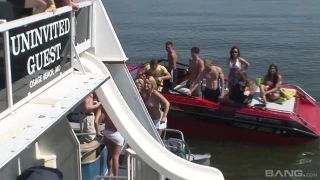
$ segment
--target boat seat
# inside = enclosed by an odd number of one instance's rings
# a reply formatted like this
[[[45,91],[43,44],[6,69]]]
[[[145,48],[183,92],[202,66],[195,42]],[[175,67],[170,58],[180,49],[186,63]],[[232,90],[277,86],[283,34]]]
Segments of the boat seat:
[[[187,147],[186,142],[182,140],[177,138],[170,138],[166,140],[164,140],[165,147],[170,151],[180,157],[185,159],[187,158],[188,150],[186,149]]]

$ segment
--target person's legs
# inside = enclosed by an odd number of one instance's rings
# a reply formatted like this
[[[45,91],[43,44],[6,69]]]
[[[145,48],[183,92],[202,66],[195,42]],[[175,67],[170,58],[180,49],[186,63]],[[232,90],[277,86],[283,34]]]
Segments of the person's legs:
[[[268,89],[270,87],[262,84],[260,86],[260,96],[266,104],[267,101],[266,92]]]
[[[279,99],[280,97],[280,93],[276,92],[272,93],[271,93],[267,96],[268,100],[273,101],[275,101]]]
[[[109,167],[108,175],[111,176],[118,176],[119,168],[119,158],[121,151],[121,147],[123,146],[124,140],[120,133],[118,131],[114,132],[113,131],[109,131],[105,129],[104,133],[106,141],[106,143],[108,151],[108,169]]]
[[[25,6],[23,7],[28,8],[34,8],[35,10],[34,9],[34,14],[41,13],[41,12],[45,12],[46,8],[47,10],[48,4],[45,2],[47,1],[41,0],[25,0]]]
[[[171,73],[172,77],[170,80],[171,84],[171,88],[174,88],[178,83],[178,73],[177,69],[173,69],[171,72],[173,73]]]
[[[112,145],[111,145],[113,149],[112,158],[111,156],[112,160],[112,168],[113,174],[114,176],[118,176],[119,174],[119,159],[121,151],[121,149],[122,147],[112,142]]]
[[[113,162],[112,157],[114,152],[113,151],[112,143],[113,143],[112,141],[106,138],[105,139],[108,152],[107,158],[108,174],[106,175],[111,176],[113,176],[113,164],[112,160]]]
[[[163,130],[161,129],[157,129],[158,132],[160,137],[161,137],[162,133]]]

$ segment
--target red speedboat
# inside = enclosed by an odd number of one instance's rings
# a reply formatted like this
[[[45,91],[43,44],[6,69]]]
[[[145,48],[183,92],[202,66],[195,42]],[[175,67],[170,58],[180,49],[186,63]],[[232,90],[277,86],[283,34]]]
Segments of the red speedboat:
[[[260,106],[259,93],[259,87],[251,103],[247,106],[243,107],[235,107],[228,105],[219,103],[215,103],[200,97],[187,96],[173,89],[163,93],[170,103],[170,111],[168,117],[168,127],[181,130],[188,136],[193,137],[216,138],[225,138],[235,140],[246,140],[261,142],[280,143],[284,142],[295,143],[300,142],[319,137],[320,133],[320,108],[315,99],[313,98],[298,86],[286,84],[281,87],[296,92],[296,96],[290,99],[285,101],[281,104],[273,103],[269,103],[264,107]],[[188,78],[184,68],[178,69],[178,81],[180,82]],[[142,66],[129,66],[127,67],[135,79],[137,70]]]

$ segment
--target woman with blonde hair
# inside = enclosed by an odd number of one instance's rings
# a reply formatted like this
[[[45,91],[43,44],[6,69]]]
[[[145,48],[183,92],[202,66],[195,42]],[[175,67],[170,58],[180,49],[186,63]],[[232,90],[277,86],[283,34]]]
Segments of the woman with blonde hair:
[[[169,110],[170,104],[168,100],[160,93],[156,90],[157,88],[157,83],[154,77],[151,76],[145,80],[143,99],[150,115],[158,131],[160,136],[161,136],[162,130],[166,128],[167,124],[167,115]],[[162,112],[161,108],[162,109],[164,110]]]
[[[145,82],[144,84],[144,80],[139,78],[140,79],[136,79],[135,82],[135,84],[140,94],[143,92]]]

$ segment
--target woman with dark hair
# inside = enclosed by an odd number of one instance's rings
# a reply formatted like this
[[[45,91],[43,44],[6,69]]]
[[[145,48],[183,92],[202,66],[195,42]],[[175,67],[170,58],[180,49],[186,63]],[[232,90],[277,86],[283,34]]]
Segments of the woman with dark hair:
[[[240,70],[246,70],[250,64],[250,63],[240,56],[240,50],[238,47],[234,46],[233,46],[230,51],[230,56],[227,61],[229,67],[228,84],[229,91],[231,92],[233,88],[237,83],[237,81],[236,72]]]
[[[280,87],[282,83],[282,76],[278,73],[278,69],[276,65],[275,64],[271,64],[269,67],[267,75],[264,76],[263,82],[260,86],[260,94],[265,104],[268,101],[276,101],[280,96]]]

